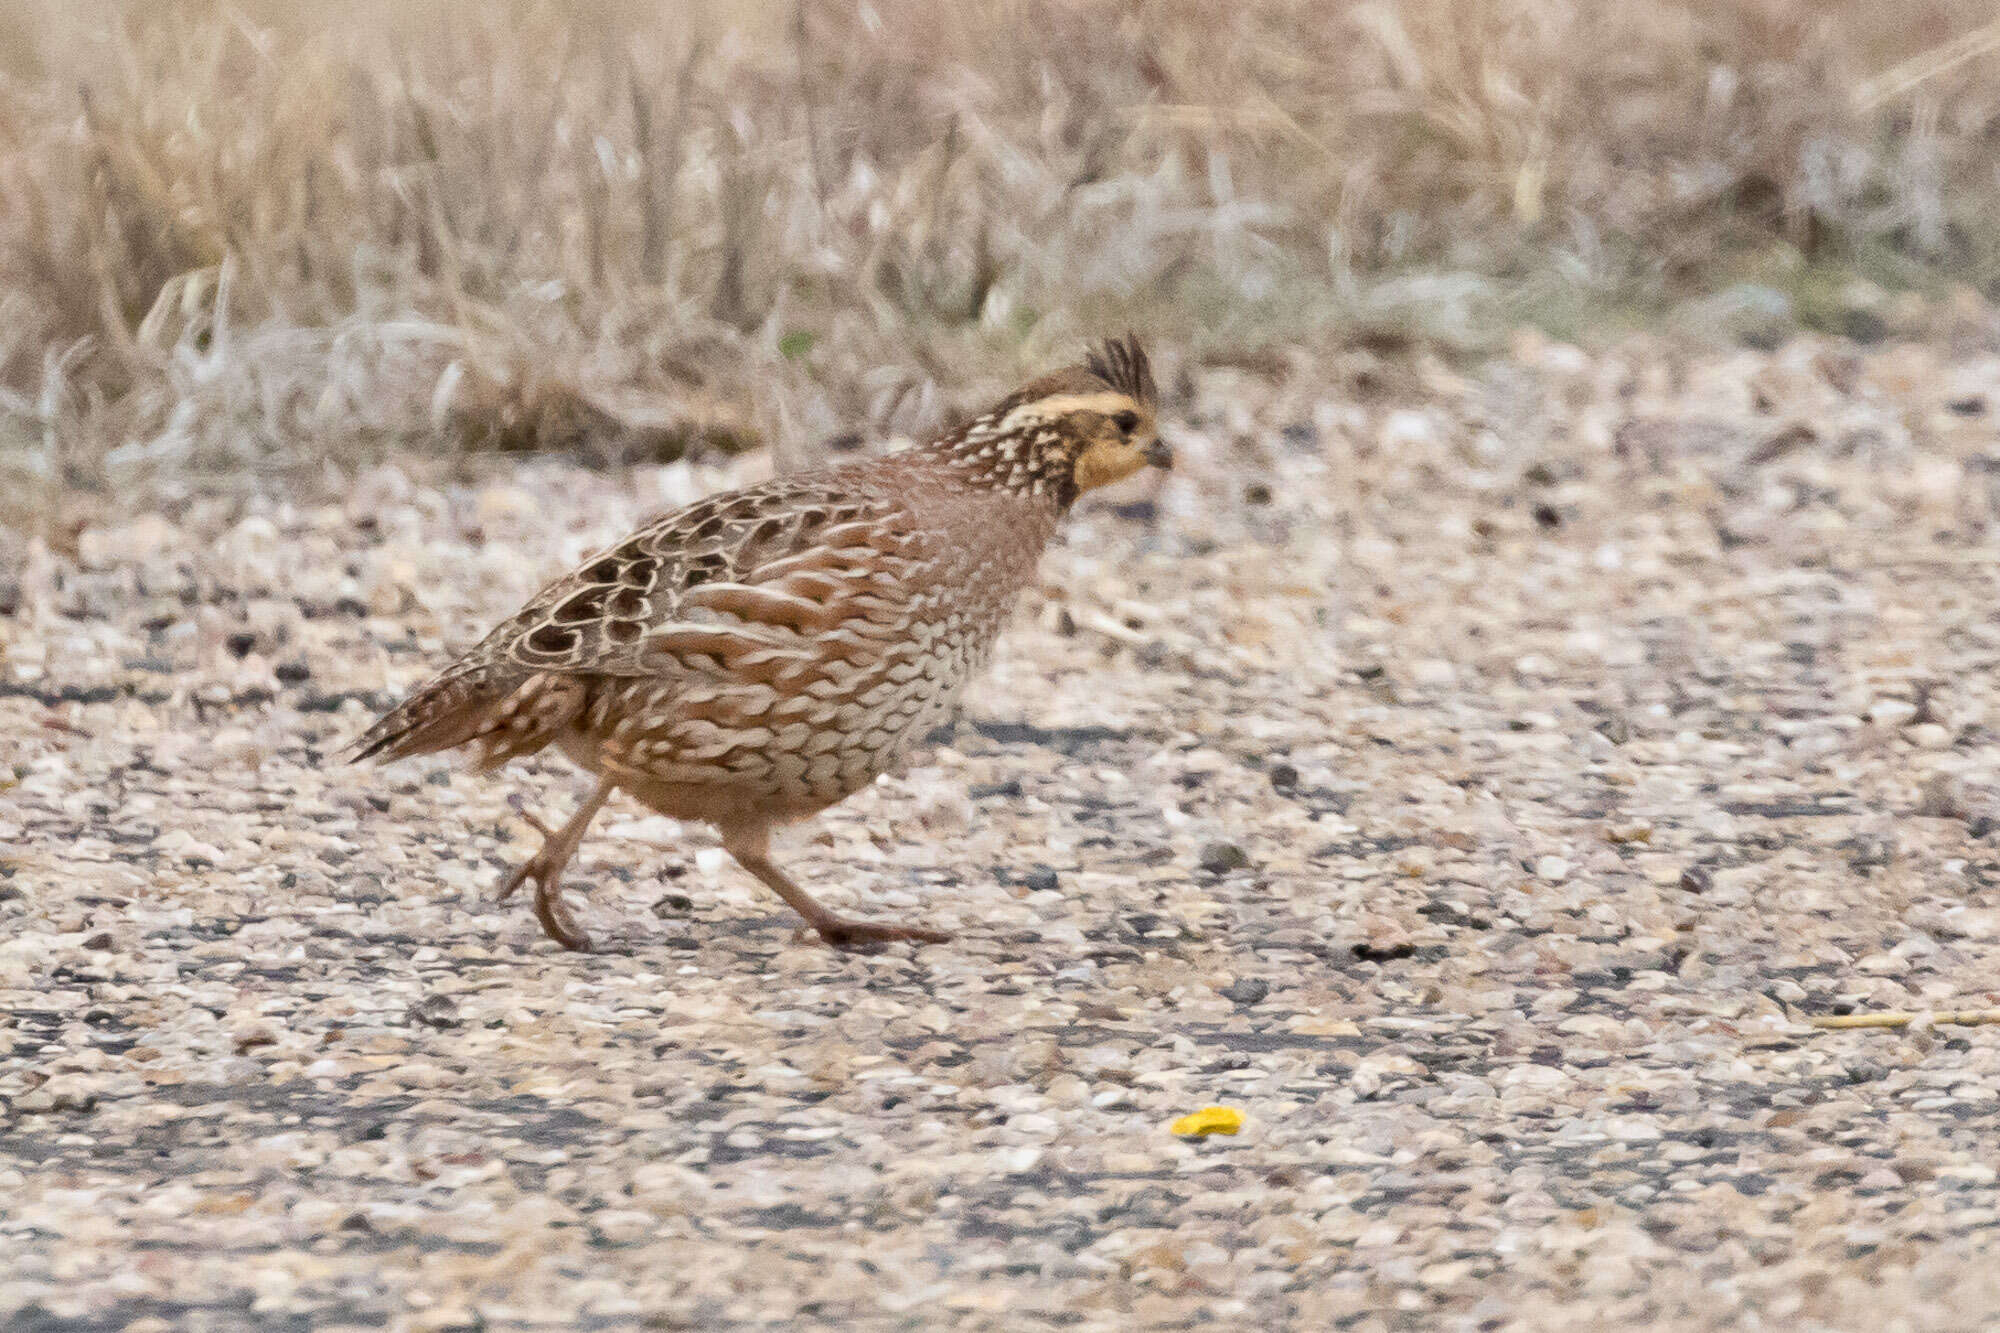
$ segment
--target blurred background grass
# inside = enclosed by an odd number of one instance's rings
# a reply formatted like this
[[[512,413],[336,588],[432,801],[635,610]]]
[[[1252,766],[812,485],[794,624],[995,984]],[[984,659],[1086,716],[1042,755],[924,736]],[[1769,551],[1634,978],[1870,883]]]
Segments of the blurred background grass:
[[[1776,341],[1803,327],[1871,340],[1896,333],[1929,300],[1982,301],[2000,280],[2000,27],[1990,0],[1758,0],[1631,4],[1616,0],[1071,0],[502,4],[19,0],[0,13],[0,468],[36,487],[116,489],[122,477],[343,463],[404,446],[433,451],[572,447],[642,458],[769,441],[803,455],[850,429],[914,433],[1091,336],[1132,326],[1190,365],[1206,358],[1281,369],[1343,345],[1476,356],[1524,324],[1585,344],[1652,327],[1696,340]]]

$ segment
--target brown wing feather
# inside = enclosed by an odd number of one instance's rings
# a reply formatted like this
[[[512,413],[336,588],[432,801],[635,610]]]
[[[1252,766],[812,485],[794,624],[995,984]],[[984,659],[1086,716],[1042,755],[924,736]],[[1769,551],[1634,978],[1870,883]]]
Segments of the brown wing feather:
[[[894,504],[881,496],[858,495],[837,473],[814,477],[782,478],[748,490],[712,498],[663,517],[592,558],[542,592],[481,645],[492,654],[528,670],[618,676],[651,674],[657,634],[688,621],[728,620],[722,603],[694,596],[709,587],[746,586],[764,582],[758,571],[818,547],[843,527],[893,521]],[[774,603],[763,609],[783,618]]]
[[[552,583],[457,662],[420,687],[348,747],[352,759],[395,759],[475,744],[482,768],[538,751],[576,722],[591,702],[593,679],[646,677],[754,688],[798,688],[818,680],[817,656],[839,663],[862,651],[835,631],[845,616],[867,613],[865,582],[883,547],[906,545],[910,524],[891,501],[868,488],[865,467],[787,478],[703,501],[661,517]]]

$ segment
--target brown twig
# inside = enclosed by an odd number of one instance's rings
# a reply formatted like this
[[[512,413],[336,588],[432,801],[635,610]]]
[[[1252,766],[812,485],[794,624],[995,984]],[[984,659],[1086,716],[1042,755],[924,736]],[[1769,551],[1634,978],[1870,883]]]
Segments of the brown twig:
[[[1904,1011],[1886,1011],[1813,1017],[1809,1023],[1815,1028],[1829,1030],[1869,1028],[1900,1028],[1921,1022],[1927,1025],[1983,1025],[2000,1024],[2000,1008],[1972,1010],[1912,1012]]]
[[[805,0],[795,0],[792,30],[812,180],[822,213],[828,207],[829,191],[822,158],[813,84],[808,66],[809,48]]]

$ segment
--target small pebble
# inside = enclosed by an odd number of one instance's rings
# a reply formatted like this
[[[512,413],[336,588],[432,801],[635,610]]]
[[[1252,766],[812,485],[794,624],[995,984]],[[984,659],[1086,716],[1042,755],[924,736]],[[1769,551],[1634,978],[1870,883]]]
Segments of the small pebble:
[[[1237,1004],[1247,1006],[1255,1005],[1261,1002],[1269,995],[1271,988],[1268,982],[1254,978],[1240,978],[1220,992],[1226,998]]]
[[[461,1026],[462,1020],[458,1005],[450,996],[433,993],[423,997],[410,1007],[411,1021],[439,1029],[447,1029]]]
[[[1247,867],[1250,863],[1248,855],[1236,844],[1223,841],[1212,841],[1202,847],[1198,856],[1198,866],[1203,872],[1213,875],[1221,875]]]
[[[1420,687],[1431,689],[1449,689],[1455,687],[1457,680],[1457,669],[1451,662],[1440,659],[1421,659],[1412,666],[1411,675],[1413,683]]]
[[[1901,727],[1909,723],[1917,716],[1918,708],[1916,704],[1907,700],[1892,698],[1877,699],[1868,709],[1866,715],[1869,721],[1878,725],[1892,727]]]
[[[1933,773],[1921,786],[1916,813],[1920,818],[1967,819],[1971,816],[1966,806],[1963,781],[1953,774]]]

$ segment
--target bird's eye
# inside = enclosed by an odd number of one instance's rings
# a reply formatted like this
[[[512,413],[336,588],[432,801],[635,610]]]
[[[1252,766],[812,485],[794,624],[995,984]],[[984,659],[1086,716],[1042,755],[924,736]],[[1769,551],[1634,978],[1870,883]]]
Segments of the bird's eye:
[[[1137,427],[1139,419],[1136,413],[1128,410],[1117,413],[1113,418],[1113,422],[1121,432],[1128,435]]]

